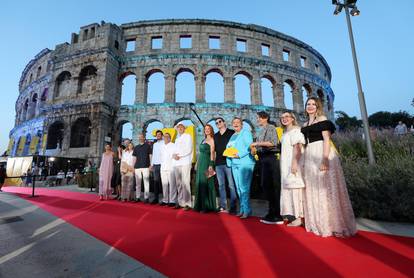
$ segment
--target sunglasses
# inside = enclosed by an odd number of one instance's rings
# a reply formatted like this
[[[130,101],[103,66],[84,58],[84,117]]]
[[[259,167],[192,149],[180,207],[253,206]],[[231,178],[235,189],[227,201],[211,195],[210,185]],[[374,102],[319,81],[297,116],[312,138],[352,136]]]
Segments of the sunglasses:
[[[218,120],[214,123],[218,124],[224,122],[222,120]]]

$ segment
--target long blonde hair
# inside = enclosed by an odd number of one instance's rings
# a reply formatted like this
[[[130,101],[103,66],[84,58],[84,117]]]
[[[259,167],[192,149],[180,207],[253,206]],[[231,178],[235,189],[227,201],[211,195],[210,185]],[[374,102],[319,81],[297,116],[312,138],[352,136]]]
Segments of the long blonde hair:
[[[314,100],[316,105],[317,110],[316,113],[316,117],[324,115],[323,106],[323,105],[320,99],[312,96],[307,99],[305,105],[305,112],[307,117],[309,118],[309,114],[306,111],[306,107],[308,103],[310,100]]]

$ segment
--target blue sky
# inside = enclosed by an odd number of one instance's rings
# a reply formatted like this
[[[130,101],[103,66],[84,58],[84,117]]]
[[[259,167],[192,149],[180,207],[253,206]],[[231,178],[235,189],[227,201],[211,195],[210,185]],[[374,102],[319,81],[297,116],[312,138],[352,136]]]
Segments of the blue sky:
[[[201,18],[227,20],[262,25],[295,37],[311,45],[323,55],[331,67],[333,77],[331,85],[336,95],[335,110],[342,110],[353,116],[360,116],[352,59],[344,14],[333,16],[333,7],[330,0],[262,1],[229,0],[191,1],[184,0],[168,1],[155,0],[147,1],[77,1],[2,1],[0,11],[0,23],[2,27],[0,49],[0,91],[2,96],[0,106],[0,152],[7,147],[9,130],[14,127],[15,111],[15,104],[18,94],[18,82],[25,65],[43,48],[54,49],[55,45],[69,40],[72,32],[78,32],[80,26],[103,20],[119,24],[148,19],[183,18]],[[414,1],[410,0],[389,1],[381,0],[372,1],[358,0],[358,6],[362,14],[352,19],[363,86],[369,114],[382,110],[391,111],[405,110],[413,114],[413,108],[410,104],[414,97],[413,74],[414,56],[412,52],[414,41],[414,18],[412,14]]]

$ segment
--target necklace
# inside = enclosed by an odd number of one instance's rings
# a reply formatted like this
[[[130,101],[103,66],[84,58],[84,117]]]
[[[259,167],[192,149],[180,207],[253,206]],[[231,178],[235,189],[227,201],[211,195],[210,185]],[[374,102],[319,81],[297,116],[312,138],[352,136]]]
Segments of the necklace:
[[[307,126],[310,126],[311,125],[316,121],[317,117],[314,117],[314,118],[310,124],[309,120],[310,122],[310,119],[308,119],[308,123]]]

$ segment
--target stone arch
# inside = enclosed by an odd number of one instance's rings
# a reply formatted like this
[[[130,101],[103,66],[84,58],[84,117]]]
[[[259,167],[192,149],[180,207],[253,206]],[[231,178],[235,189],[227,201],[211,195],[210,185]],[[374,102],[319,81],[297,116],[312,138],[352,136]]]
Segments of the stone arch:
[[[123,79],[130,75],[135,75],[135,73],[133,71],[129,70],[122,72],[119,76],[118,78],[119,82],[122,82]]]
[[[116,127],[116,134],[118,134],[118,136],[116,136],[115,140],[119,140],[115,143],[121,143],[124,139],[128,139],[132,140],[133,136],[134,126],[133,122],[126,120],[121,120],[117,122]]]
[[[206,70],[204,75],[205,77],[210,73],[216,73],[220,74],[224,79],[224,77],[225,76],[223,70],[219,69],[221,68],[215,67],[211,67],[213,68],[210,68]]]
[[[165,87],[166,85],[165,74],[163,70],[159,68],[153,68],[148,71],[145,75],[145,89],[147,97],[146,103],[163,103],[165,100]]]
[[[245,104],[249,105],[252,104],[252,97],[253,91],[251,86],[253,77],[253,75],[248,72],[244,70],[240,70],[235,72],[234,77],[235,99],[235,103]]]
[[[97,87],[97,69],[94,65],[89,65],[81,69],[79,76],[78,90],[78,94],[90,94],[95,92]]]
[[[164,127],[164,125],[160,120],[156,119],[151,119],[147,121],[146,121],[143,126],[143,131],[145,134],[145,138],[148,140],[154,140],[155,138],[156,137],[152,136],[152,132],[154,129],[158,129],[162,130]]]
[[[120,86],[121,84],[120,101],[121,105],[133,105],[135,102],[135,98],[136,98],[135,94],[136,90],[136,74],[130,71],[127,71],[120,75]]]
[[[192,125],[197,126],[193,119],[190,117],[183,117],[176,119],[174,122],[174,126],[176,126],[179,122],[183,121],[183,122],[187,123],[191,122]],[[188,126],[187,124],[184,125]]]
[[[186,68],[181,68],[176,71],[175,74],[175,98],[176,102],[193,102],[193,104],[196,100],[196,91],[195,72],[194,70],[188,67],[184,67]],[[188,74],[192,74],[191,78]]]
[[[55,84],[55,92],[54,96],[57,97],[61,96],[65,96],[69,95],[70,91],[70,85],[71,79],[72,77],[70,72],[68,71],[63,71],[57,76]]]
[[[219,68],[214,67],[209,69],[205,72],[204,76],[205,84],[204,82],[205,90],[205,101],[211,103],[223,103],[225,98],[224,74],[224,72]]]
[[[294,98],[293,93],[296,88],[296,86],[295,82],[291,79],[284,79],[283,83],[284,97],[284,102],[286,109],[294,110]]]
[[[48,88],[45,88],[42,93],[40,100],[42,102],[43,102],[47,101],[48,95]]]
[[[27,120],[29,107],[29,98],[26,98],[25,102],[24,100],[23,111],[23,121]]]
[[[54,149],[61,148],[64,135],[64,122],[60,120],[57,120],[50,124],[47,130],[47,136],[46,149]]]
[[[305,104],[308,98],[312,96],[313,95],[313,91],[311,86],[307,83],[304,83],[302,86],[302,90],[301,90],[303,97],[302,95],[303,99],[303,104]]]
[[[91,125],[91,121],[86,117],[80,117],[72,124],[71,129],[70,144],[70,148],[76,148],[89,147],[90,145]]]
[[[276,83],[275,78],[268,74],[266,74],[261,76],[261,94],[262,104],[266,106],[269,106],[274,107],[275,102],[274,98],[273,89]]]

